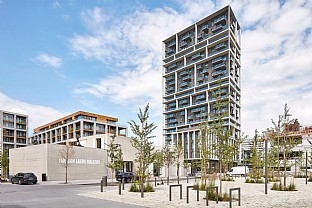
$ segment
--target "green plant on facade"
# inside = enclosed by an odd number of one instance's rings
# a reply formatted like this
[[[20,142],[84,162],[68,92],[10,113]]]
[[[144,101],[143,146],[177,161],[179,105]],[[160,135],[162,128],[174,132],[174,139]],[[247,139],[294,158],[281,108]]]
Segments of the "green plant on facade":
[[[137,115],[140,123],[136,123],[133,119],[129,122],[130,128],[134,135],[136,136],[132,138],[132,145],[137,151],[135,161],[138,165],[136,173],[139,181],[138,185],[140,186],[138,188],[141,192],[141,188],[144,184],[146,180],[150,175],[148,171],[149,165],[155,161],[155,154],[153,153],[154,149],[153,142],[149,141],[156,136],[151,135],[154,130],[158,127],[153,123],[148,123],[149,115],[149,105],[148,103],[143,111],[139,107],[139,112]]]

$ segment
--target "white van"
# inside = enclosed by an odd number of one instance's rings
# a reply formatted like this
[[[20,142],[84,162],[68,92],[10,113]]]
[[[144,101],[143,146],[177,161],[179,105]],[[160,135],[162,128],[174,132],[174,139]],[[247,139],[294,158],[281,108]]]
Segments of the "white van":
[[[231,177],[234,176],[244,176],[249,173],[249,168],[246,166],[235,166],[237,167],[232,167],[226,174],[226,175]]]

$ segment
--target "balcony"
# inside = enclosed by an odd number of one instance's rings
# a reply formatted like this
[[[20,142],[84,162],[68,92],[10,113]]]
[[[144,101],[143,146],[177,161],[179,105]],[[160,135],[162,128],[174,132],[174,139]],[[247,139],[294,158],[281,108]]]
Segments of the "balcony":
[[[216,26],[216,27],[212,29],[212,32],[213,34],[219,32],[225,28],[225,27],[222,26],[224,25],[220,25]]]
[[[208,24],[204,25],[202,25],[200,29],[200,31],[208,31]]]
[[[174,41],[172,41],[167,44],[166,45],[167,47],[171,47],[176,45],[176,42]]]
[[[189,74],[189,72],[190,71],[186,70],[181,72],[180,73],[181,76]]]
[[[200,72],[203,74],[207,74],[209,71],[209,69],[207,68],[204,69]]]
[[[213,66],[212,65],[212,70],[216,70],[221,69],[226,67],[226,65],[224,62]]]
[[[221,76],[226,73],[224,72],[226,71],[216,71],[212,73],[212,77]]]
[[[177,65],[178,64],[174,63],[170,65],[166,68],[169,70],[173,69],[177,67]]]
[[[189,85],[189,83],[185,82],[179,84],[180,87],[184,87]]]
[[[190,75],[186,75],[188,76],[185,76],[181,79],[184,81],[192,79],[192,76]]]
[[[214,50],[218,50],[222,49],[226,47],[226,43],[224,42],[223,42],[219,44],[214,47]]]
[[[212,60],[212,64],[216,64],[220,63],[224,61],[224,57],[220,57],[216,58]]]
[[[183,41],[189,39],[191,39],[192,36],[191,33],[188,33],[184,35],[181,37],[181,41],[182,39]]]
[[[226,16],[224,15],[220,17],[215,19],[214,22],[214,24],[218,24],[219,23],[227,21],[226,20]]]
[[[166,83],[168,85],[174,85],[175,83],[175,81],[171,81]]]

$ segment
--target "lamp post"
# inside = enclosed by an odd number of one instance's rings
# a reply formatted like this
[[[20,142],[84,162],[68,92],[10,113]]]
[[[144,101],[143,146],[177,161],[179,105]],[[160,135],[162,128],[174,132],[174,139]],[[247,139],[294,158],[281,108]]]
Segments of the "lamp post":
[[[268,176],[268,149],[267,151],[268,147],[268,141],[266,136],[265,141],[265,194],[267,194],[267,190]]]
[[[306,174],[305,172],[306,180],[306,185],[308,182],[308,176],[307,172],[308,160],[308,152],[309,146],[305,146],[304,148],[306,153],[305,157],[306,161],[304,162],[306,162],[305,167],[306,165]]]

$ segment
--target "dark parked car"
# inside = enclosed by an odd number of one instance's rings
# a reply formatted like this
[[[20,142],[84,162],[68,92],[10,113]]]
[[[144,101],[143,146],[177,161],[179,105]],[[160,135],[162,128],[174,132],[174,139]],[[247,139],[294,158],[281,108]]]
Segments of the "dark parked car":
[[[17,183],[21,185],[22,184],[36,184],[37,182],[37,178],[34,173],[19,173],[17,174],[13,176],[12,175],[11,182],[12,184]]]
[[[135,173],[133,172],[127,172],[119,174],[118,174],[116,178],[117,181],[121,181],[123,177],[124,181],[124,182],[128,182],[132,181],[135,177]]]

